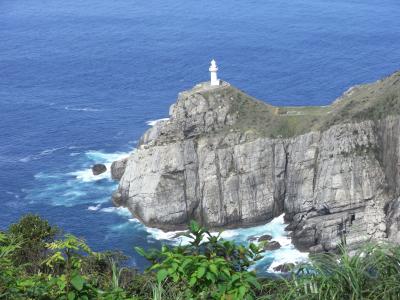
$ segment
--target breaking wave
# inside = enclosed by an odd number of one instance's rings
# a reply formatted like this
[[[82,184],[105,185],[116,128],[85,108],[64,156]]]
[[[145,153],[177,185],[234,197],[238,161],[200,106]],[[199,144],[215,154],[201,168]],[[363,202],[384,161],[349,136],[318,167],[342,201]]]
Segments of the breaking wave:
[[[94,151],[92,150],[85,153],[86,158],[93,164],[96,163],[101,163],[105,165],[107,169],[107,171],[99,175],[94,175],[90,166],[84,169],[68,173],[70,175],[75,176],[79,180],[85,182],[89,182],[102,180],[106,179],[111,181],[111,166],[112,162],[126,157],[130,154],[129,153],[123,152],[110,153],[106,153],[99,151]]]
[[[98,211],[100,209],[101,205],[102,204],[98,204],[95,206],[90,206],[89,205],[88,210],[93,211]]]
[[[106,207],[101,209],[100,208],[100,212],[111,213],[115,213],[121,216],[131,218],[132,216],[132,215],[128,209],[124,207]]]
[[[163,121],[167,121],[170,119],[168,118],[163,118],[159,119],[146,121],[146,124],[150,126],[153,126],[159,122]]]
[[[263,235],[268,234],[272,236],[272,241],[276,241],[281,244],[281,248],[273,251],[265,251],[263,259],[257,262],[254,268],[261,273],[278,273],[273,269],[281,264],[290,263],[298,263],[307,261],[309,253],[301,252],[294,247],[289,236],[289,232],[285,231],[284,215],[282,214],[266,224],[254,227],[233,229],[222,231],[221,236],[222,238],[244,244],[248,244],[250,243],[249,239],[256,239]],[[146,229],[153,239],[164,241],[170,241],[173,245],[183,244],[181,245],[187,244],[189,240],[186,236],[182,236],[183,231],[165,232],[159,229],[147,228]],[[217,235],[219,232],[212,232],[213,235]]]
[[[57,206],[63,206],[70,207],[85,204],[89,204],[88,210],[97,211],[101,208],[98,204],[110,202],[112,192],[115,190],[117,183],[111,180],[110,169],[112,161],[128,156],[130,154],[125,152],[107,153],[99,151],[88,151],[84,153],[72,156],[73,162],[70,167],[76,166],[78,170],[64,173],[54,172],[39,172],[34,177],[38,184],[34,188],[22,190],[26,193],[26,199],[31,203],[46,203]],[[95,163],[104,163],[107,168],[107,172],[96,176],[92,174],[91,166]],[[71,152],[67,154],[70,158],[75,148],[70,148]],[[45,155],[52,151],[46,151],[40,155]],[[62,148],[53,148],[53,152]]]

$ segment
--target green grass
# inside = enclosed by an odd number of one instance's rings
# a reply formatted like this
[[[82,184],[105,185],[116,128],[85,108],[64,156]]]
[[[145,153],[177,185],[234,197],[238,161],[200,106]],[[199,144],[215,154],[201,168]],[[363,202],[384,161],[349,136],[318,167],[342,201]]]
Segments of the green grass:
[[[221,132],[238,131],[250,134],[256,137],[268,137],[275,138],[279,137],[286,138],[306,133],[315,130],[327,130],[330,126],[338,124],[358,122],[366,120],[379,120],[391,115],[400,115],[400,71],[380,81],[373,83],[355,87],[351,92],[346,93],[339,99],[327,106],[319,106],[277,107],[258,100],[231,86],[221,88],[219,92],[224,99],[230,99],[230,115],[237,116],[237,120],[233,125],[223,128]],[[213,91],[198,91],[207,99]]]
[[[330,299],[334,300],[349,299],[353,300],[372,299],[376,300],[387,299],[400,299],[400,257],[399,246],[387,245],[368,245],[359,250],[357,253],[351,255],[343,248],[340,255],[335,255],[326,253],[317,255],[312,258],[310,263],[302,266],[298,266],[297,272],[293,272],[290,277],[281,279],[276,281],[265,281],[262,289],[266,292],[260,291],[260,299],[280,299],[284,300],[299,299]],[[268,291],[269,295],[262,295]]]

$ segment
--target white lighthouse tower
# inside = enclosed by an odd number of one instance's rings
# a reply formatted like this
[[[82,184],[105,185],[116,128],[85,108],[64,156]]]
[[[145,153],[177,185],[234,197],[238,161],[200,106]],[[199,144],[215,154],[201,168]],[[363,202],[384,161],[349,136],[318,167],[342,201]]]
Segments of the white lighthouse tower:
[[[218,86],[220,83],[218,78],[217,75],[218,68],[216,64],[216,61],[213,59],[209,68],[211,78],[210,85],[213,86]]]

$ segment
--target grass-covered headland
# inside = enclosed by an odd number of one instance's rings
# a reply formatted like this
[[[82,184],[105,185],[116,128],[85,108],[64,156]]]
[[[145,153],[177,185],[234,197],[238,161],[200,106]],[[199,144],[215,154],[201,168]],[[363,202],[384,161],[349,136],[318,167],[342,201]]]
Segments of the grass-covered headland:
[[[225,130],[234,130],[251,133],[256,136],[275,138],[279,137],[287,138],[303,134],[312,131],[323,131],[334,125],[348,123],[358,123],[367,120],[377,121],[392,115],[400,116],[400,72],[396,72],[390,76],[373,83],[356,86],[346,92],[338,99],[329,105],[325,106],[303,106],[281,107],[273,106],[262,101],[259,101],[252,97],[231,86],[224,88],[219,92],[227,99],[233,99],[230,114],[237,114],[237,121],[231,126],[227,126]],[[215,91],[211,90],[201,94],[207,99]]]
[[[165,246],[159,250],[146,251],[136,247],[136,251],[151,261],[151,266],[144,274],[124,265],[125,256],[118,252],[93,252],[81,239],[69,234],[61,234],[60,230],[39,217],[34,215],[27,215],[0,234],[0,299],[116,299],[250,299],[400,299],[400,246],[388,245],[367,245],[358,252],[350,256],[343,247],[338,254],[320,254],[313,256],[308,264],[295,266],[288,275],[279,279],[259,278],[248,268],[263,255],[256,244],[251,244],[247,247],[223,240],[218,237],[210,235],[208,231],[194,223],[189,227],[190,244],[184,246],[170,247]]]

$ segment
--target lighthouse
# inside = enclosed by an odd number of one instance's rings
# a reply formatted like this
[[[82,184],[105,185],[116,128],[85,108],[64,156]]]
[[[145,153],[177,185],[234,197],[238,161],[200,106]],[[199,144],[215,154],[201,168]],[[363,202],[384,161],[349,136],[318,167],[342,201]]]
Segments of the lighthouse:
[[[218,78],[217,75],[218,68],[216,64],[216,61],[213,59],[209,68],[211,78],[210,85],[213,86],[218,86],[220,83]]]

